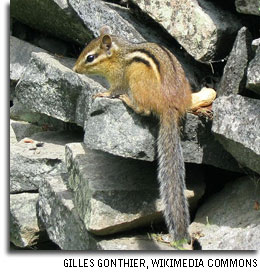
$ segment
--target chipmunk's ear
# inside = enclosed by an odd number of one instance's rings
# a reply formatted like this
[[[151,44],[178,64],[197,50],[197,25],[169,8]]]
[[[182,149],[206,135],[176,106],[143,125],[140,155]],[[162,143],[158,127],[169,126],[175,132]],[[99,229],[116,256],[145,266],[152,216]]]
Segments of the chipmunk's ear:
[[[106,50],[109,55],[111,54],[110,51],[109,51],[112,45],[112,37],[110,36],[111,32],[111,31],[110,27],[105,25],[106,26],[101,27],[100,31],[101,43],[100,47],[105,50]]]
[[[111,34],[111,28],[109,26],[105,25],[101,27],[100,30],[100,36],[102,36],[108,34],[108,35]]]
[[[112,45],[112,39],[110,35],[106,34],[102,37],[101,44],[101,48],[107,51],[109,51]]]

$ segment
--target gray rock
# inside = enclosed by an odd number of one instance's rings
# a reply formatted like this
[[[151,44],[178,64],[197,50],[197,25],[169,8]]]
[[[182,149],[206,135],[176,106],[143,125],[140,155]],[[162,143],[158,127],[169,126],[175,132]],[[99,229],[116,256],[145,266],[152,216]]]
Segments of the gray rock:
[[[149,161],[156,160],[156,141],[158,122],[150,117],[145,117],[135,114],[131,109],[126,107],[120,100],[114,99],[97,98],[92,105],[89,118],[85,124],[85,133],[84,142],[86,146],[92,149],[105,151],[119,156]],[[236,163],[233,159],[214,138],[211,132],[211,122],[198,117],[192,114],[187,114],[187,118],[183,126],[182,143],[185,162],[200,164],[207,164],[226,169],[238,171],[238,167]]]
[[[10,195],[10,241],[15,245],[19,247],[31,247],[35,245],[39,242],[47,239],[43,225],[42,226],[38,220],[37,215],[36,205],[39,197],[38,193],[22,193],[18,194]]]
[[[103,25],[107,25],[111,26],[112,32],[116,35],[120,35],[126,39],[135,42],[144,42],[145,40],[143,36],[126,20],[117,12],[110,8],[109,4],[105,4],[103,1],[97,0],[79,1],[81,0],[68,0],[69,4],[74,10],[88,28],[93,32],[94,36],[99,36],[99,30]],[[100,20],[95,20],[98,18]]]
[[[260,45],[260,38],[256,39],[255,38],[252,42],[252,48],[255,53],[257,49]]]
[[[41,127],[37,126],[27,122],[22,121],[18,121],[10,120],[10,131],[11,129],[14,133],[15,137],[18,142],[24,138],[27,137],[29,137],[35,133],[43,131]]]
[[[85,133],[84,142],[86,146],[93,149],[105,151],[123,157],[129,157],[142,160],[153,161],[156,155],[155,149],[156,137],[156,131],[155,124],[153,124],[149,118],[138,116],[131,110],[126,108],[124,104],[119,99],[107,99],[97,98],[92,105],[90,113],[91,115],[85,123]]]
[[[246,0],[248,1],[242,0],[235,0],[235,4],[237,12],[245,14],[249,14],[256,15],[260,16],[260,8],[259,1],[257,0]]]
[[[258,46],[254,59],[249,63],[249,65],[247,73],[247,82],[246,87],[251,90],[259,94],[260,94],[260,46]]]
[[[203,164],[211,165],[215,167],[227,170],[234,171],[240,171],[237,161],[231,156],[215,138],[211,130],[212,124],[212,120],[204,117],[200,117],[190,113],[188,113],[184,122],[182,131],[181,136],[181,142],[183,150],[184,161],[188,163]]]
[[[86,250],[93,246],[92,243],[92,237],[86,230],[73,204],[73,193],[67,189],[65,184],[67,180],[67,174],[62,174],[55,177],[47,177],[43,184],[39,190],[39,216],[46,228],[49,238],[63,250]]]
[[[260,247],[260,221],[259,210],[254,207],[255,202],[259,202],[260,196],[260,178],[251,179],[250,177],[244,177],[226,185],[222,191],[216,194],[201,206],[197,212],[194,222],[190,226],[190,234],[197,237],[202,247],[202,250],[258,250]]]
[[[226,11],[220,9],[211,2],[203,0],[194,1],[192,0],[185,0],[173,1],[165,0],[159,1],[153,0],[148,2],[144,0],[133,0],[144,12],[148,14],[157,22],[167,30],[185,49],[192,56],[198,61],[207,62],[212,60],[217,56],[227,55],[228,47],[222,47],[224,41],[225,45],[226,45],[234,39],[235,34],[240,26],[240,24],[237,19]]]
[[[52,145],[57,145],[57,151],[59,146],[64,147],[67,143],[76,142],[81,142],[83,137],[81,132],[74,131],[70,131],[66,130],[68,131],[47,131],[33,134],[30,138],[31,138],[37,141],[43,142],[47,145],[48,144]]]
[[[100,250],[147,250],[151,251],[158,250],[176,250],[168,244],[167,243],[159,242],[147,236],[142,235],[138,235],[136,236],[129,236],[107,239],[102,239],[101,241],[97,242],[97,249]]]
[[[248,98],[238,95],[230,95],[217,98],[213,104],[214,117],[212,130],[220,142],[228,152],[230,152],[241,165],[247,167],[260,174],[260,112],[259,114],[260,106],[260,100]]]
[[[10,146],[12,144],[16,144],[18,142],[16,136],[15,132],[14,131],[14,130],[10,124]]]
[[[9,93],[10,97],[9,95],[9,100],[12,101],[15,99],[15,87],[17,83],[18,82],[10,80],[10,84],[9,88],[10,94]]]
[[[121,158],[101,152],[89,150],[81,143],[66,144],[66,161],[69,177],[68,185],[74,192],[74,202],[81,218],[84,222],[88,231],[97,235],[106,235],[124,231],[157,222],[162,220],[162,205],[159,196],[155,164],[148,162]],[[198,200],[204,193],[204,181],[196,181],[193,176],[191,184],[187,183],[188,190],[186,191],[186,195],[191,202],[192,207],[196,206]],[[195,190],[190,190],[190,186]]]
[[[34,52],[38,53],[39,52],[45,52],[46,54],[46,51],[29,43],[12,36],[10,36],[10,78],[11,80],[16,82],[20,79],[28,64],[31,57],[31,54]]]
[[[120,158],[100,152],[96,152],[88,150],[81,144],[70,144],[66,146],[66,159],[69,175],[69,187],[73,189],[75,198],[74,202],[81,218],[84,222],[88,231],[97,235],[105,235],[127,230],[148,224],[161,218],[160,212],[162,208],[158,201],[158,188],[156,180],[156,168],[152,169],[154,165],[145,162]]]
[[[32,143],[25,143],[25,141],[29,139],[24,139],[17,143],[10,145],[10,192],[13,193],[27,191],[36,191],[43,182],[46,176],[52,176],[65,170],[64,162],[65,158],[65,144],[74,141],[80,141],[80,138],[67,132],[43,132],[30,136]]]
[[[15,98],[14,97],[12,106],[10,109],[10,119],[18,121],[24,121],[42,127],[42,129],[51,130],[65,130],[68,124],[60,120],[56,119],[44,114],[31,111],[22,104]]]
[[[74,73],[71,69],[75,61],[74,59],[63,58],[59,59],[44,53],[33,53],[30,62],[16,87],[16,94],[18,101],[30,111],[44,114],[66,122],[71,122],[83,126],[85,120],[92,100],[92,95],[105,90],[104,87],[86,76]]]
[[[252,37],[250,33],[246,27],[242,27],[239,31],[232,49],[226,64],[224,70],[217,92],[218,92],[218,96],[225,95],[236,94],[240,93],[244,90],[246,83],[246,72],[248,63],[251,59],[253,55],[251,45]]]
[[[41,186],[39,200],[39,215],[44,225],[51,240],[59,246],[63,250],[174,250],[174,248],[164,243],[159,242],[147,236],[141,235],[132,236],[125,235],[106,237],[95,236],[88,232],[81,220],[75,207],[73,193],[66,187],[68,175],[62,174],[55,177],[46,179],[44,185]]]
[[[87,41],[92,37],[91,33],[82,22],[75,14],[68,4],[68,0],[49,0],[41,1],[33,0],[29,1],[23,0],[12,0],[10,8],[10,15],[19,21],[43,32],[51,34],[65,40],[73,41],[78,43],[83,44]]]
[[[34,43],[38,45],[39,47],[44,49],[54,54],[62,56],[68,56],[69,54],[69,44],[59,39],[50,37],[42,36],[37,39],[37,37],[34,41]]]

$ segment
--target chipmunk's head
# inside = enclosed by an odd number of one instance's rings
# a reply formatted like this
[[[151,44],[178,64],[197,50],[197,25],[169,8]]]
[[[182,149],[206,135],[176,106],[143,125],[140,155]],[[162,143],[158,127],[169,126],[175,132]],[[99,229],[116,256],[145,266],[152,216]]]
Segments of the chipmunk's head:
[[[113,64],[113,58],[118,48],[117,44],[113,40],[113,36],[110,35],[110,28],[107,26],[103,26],[100,30],[100,36],[90,42],[82,52],[78,58],[74,67],[73,66],[73,71],[82,74],[95,74],[102,75],[106,77],[112,69],[110,64]]]

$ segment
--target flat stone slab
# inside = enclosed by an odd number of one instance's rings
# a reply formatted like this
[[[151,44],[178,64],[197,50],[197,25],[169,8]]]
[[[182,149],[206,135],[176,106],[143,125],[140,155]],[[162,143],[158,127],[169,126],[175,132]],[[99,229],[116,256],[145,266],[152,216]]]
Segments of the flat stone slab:
[[[22,247],[32,247],[40,241],[46,240],[47,238],[44,227],[38,220],[37,215],[37,210],[36,206],[38,201],[39,193],[21,193],[19,194],[11,194],[10,197],[10,240],[15,246]]]
[[[256,52],[255,56],[249,64],[247,72],[247,82],[246,87],[251,90],[257,93],[260,95],[260,55],[260,46],[258,46],[256,50]]]
[[[63,250],[87,250],[91,247],[92,239],[91,235],[87,231],[76,210],[73,203],[73,193],[67,189],[65,184],[68,176],[66,174],[62,174],[55,177],[47,177],[43,184],[39,190],[39,216],[44,224],[49,237],[56,244]]]
[[[212,130],[217,138],[224,147],[242,166],[247,167],[260,174],[260,112],[259,114],[260,106],[260,100],[245,97],[238,95],[231,95],[217,98],[213,104],[214,116]]]
[[[241,94],[245,88],[246,82],[246,75],[248,64],[253,56],[253,51],[251,46],[252,38],[251,34],[246,27],[242,27],[238,33],[232,49],[230,53],[226,64],[224,70],[217,92],[218,96],[234,94]]]
[[[74,202],[80,216],[89,232],[98,235],[106,235],[124,231],[162,221],[162,209],[163,207],[159,198],[159,192],[156,173],[156,164],[139,160],[127,159],[114,156],[106,153],[89,150],[81,143],[66,144],[66,162],[69,176],[68,187],[74,191]],[[204,181],[197,181],[193,178],[188,184],[186,194],[193,208],[204,193]],[[190,182],[194,184],[189,186]]]
[[[92,105],[89,118],[85,124],[85,131],[84,142],[86,146],[92,149],[105,151],[118,156],[143,160],[148,161],[152,161],[156,160],[156,143],[158,127],[158,121],[150,117],[139,116],[117,99],[97,98]],[[211,132],[211,121],[192,114],[188,113],[185,122],[183,123],[182,140],[182,144],[185,162],[199,164],[203,163],[230,170],[239,170],[238,166],[230,154],[228,154],[214,137]]]
[[[95,36],[99,36],[99,30],[103,25],[107,25],[111,26],[115,34],[120,34],[127,39],[134,42],[144,42],[145,40],[141,34],[126,20],[117,12],[109,7],[109,4],[104,3],[101,1],[90,0],[86,1],[72,0],[68,0],[69,4],[74,10],[88,28],[93,32]],[[100,20],[96,20],[97,17]]]
[[[16,141],[17,142],[21,140],[26,137],[29,137],[38,132],[42,132],[43,131],[42,127],[36,125],[23,121],[18,121],[10,120],[10,132],[12,128],[12,130],[14,133],[14,134]]]
[[[92,100],[92,96],[97,93],[101,92],[105,90],[103,86],[86,76],[77,74],[71,70],[75,62],[74,59],[54,57],[45,53],[33,53],[30,62],[16,87],[16,94],[18,101],[31,111],[44,114],[66,122],[76,123],[80,126],[83,126],[87,116]]]
[[[43,132],[32,135],[28,138],[23,139],[17,143],[12,143],[10,146],[10,192],[13,193],[28,191],[37,191],[39,187],[43,182],[46,176],[56,175],[56,174],[65,170],[64,160],[65,162],[65,144],[74,141],[80,141],[80,137],[78,135],[63,131],[59,132],[53,132]]]
[[[150,170],[155,166],[152,164],[135,160],[121,158],[104,153],[92,151],[87,149],[81,144],[68,144],[66,147],[66,160],[69,177],[69,187],[73,189],[75,198],[74,202],[81,218],[84,222],[88,231],[97,235],[106,235],[131,229],[137,227],[146,225],[150,222],[162,219],[161,213],[162,207],[158,200],[158,188],[156,178],[156,168]]]
[[[260,16],[259,1],[257,0],[235,0],[235,4],[237,12],[245,14],[257,15]]]
[[[78,17],[75,15],[74,11],[70,7],[67,0],[47,0],[43,1],[33,0],[28,1],[26,0],[13,0],[10,9],[10,15],[19,21],[29,26],[42,32],[48,33],[53,35],[59,37],[64,40],[73,41],[77,43],[83,44],[91,38],[91,33]]]
[[[89,119],[85,123],[85,131],[84,142],[87,147],[111,153],[118,156],[127,157],[150,161],[154,161],[156,154],[155,145],[156,141],[157,129],[155,126],[155,122],[148,118],[138,116],[131,110],[127,108],[120,100],[114,99],[107,99],[97,98],[92,105]]]
[[[252,42],[252,48],[254,52],[257,50],[258,46],[260,46],[260,38],[256,39],[255,38]]]
[[[223,169],[233,171],[240,171],[237,162],[223,147],[215,138],[211,131],[212,125],[212,120],[202,116],[202,117],[194,115],[195,114],[188,113],[184,123],[181,135],[181,142],[183,150],[184,161],[188,163],[213,165],[212,166]]]
[[[225,51],[223,51],[222,43],[226,43],[228,46],[228,40],[231,44],[235,36],[237,31],[241,25],[235,17],[226,11],[220,9],[211,2],[203,0],[194,1],[192,0],[182,0],[174,1],[164,0],[160,1],[152,0],[148,2],[144,0],[134,0],[133,2],[139,6],[142,10],[150,16],[158,23],[184,47],[186,51],[198,61],[206,62],[214,59],[216,55],[220,55],[225,56],[228,52],[227,47],[225,47]]]
[[[51,178],[47,178],[44,184],[40,187],[39,204],[39,215],[45,227],[46,227],[49,238],[63,250],[175,250],[169,244],[157,241],[157,240],[145,235],[125,234],[115,235],[108,237],[95,236],[88,232],[79,216],[76,208],[75,208],[73,192],[67,188],[68,175],[62,174]]]
[[[19,39],[13,36],[10,36],[10,79],[17,82],[21,77],[27,66],[31,57],[31,54],[34,52],[39,53],[37,52],[42,52],[46,53],[46,51],[29,43]]]
[[[166,251],[171,250],[176,250],[168,244],[167,243],[159,242],[147,236],[141,235],[138,235],[134,236],[124,236],[116,238],[106,239],[100,240],[102,241],[97,242],[97,249],[100,250],[143,250],[147,251],[162,250]]]
[[[67,126],[67,124],[62,121],[49,116],[41,113],[31,111],[31,110],[25,107],[26,106],[22,104],[15,98],[14,97],[12,106],[10,109],[10,119],[14,120],[15,121],[24,121],[40,127],[44,130],[64,130]]]
[[[223,190],[213,196],[198,209],[194,222],[190,226],[190,234],[197,238],[201,245],[203,250],[259,250],[260,246],[260,211],[256,206],[260,199],[260,188],[259,184],[260,178],[243,177],[231,183],[227,183]]]

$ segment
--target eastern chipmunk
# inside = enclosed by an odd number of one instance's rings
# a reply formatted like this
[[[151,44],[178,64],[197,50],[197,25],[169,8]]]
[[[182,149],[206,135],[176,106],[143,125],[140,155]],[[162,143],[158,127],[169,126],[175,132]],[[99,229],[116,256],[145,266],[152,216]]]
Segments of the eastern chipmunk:
[[[180,140],[179,127],[179,120],[191,105],[191,88],[183,70],[180,64],[172,53],[164,47],[154,43],[140,43],[134,44],[116,36],[110,34],[110,28],[105,26],[100,29],[100,36],[89,43],[80,55],[73,69],[76,73],[102,75],[109,81],[110,85],[109,91],[96,95],[102,97],[119,97],[122,101],[136,112],[140,114],[148,115],[152,113],[158,117],[160,121],[160,127],[158,139],[158,156],[159,160],[158,171],[158,178],[160,185],[160,195],[165,206],[164,215],[169,231],[174,240],[189,239],[188,229],[189,223],[189,212],[187,200],[184,194],[185,184],[185,171],[184,162]]]

